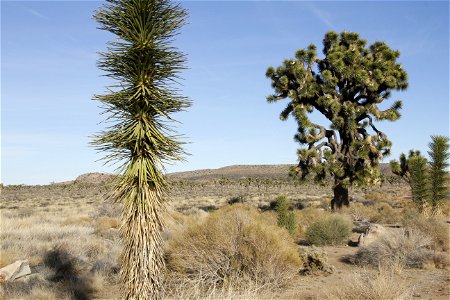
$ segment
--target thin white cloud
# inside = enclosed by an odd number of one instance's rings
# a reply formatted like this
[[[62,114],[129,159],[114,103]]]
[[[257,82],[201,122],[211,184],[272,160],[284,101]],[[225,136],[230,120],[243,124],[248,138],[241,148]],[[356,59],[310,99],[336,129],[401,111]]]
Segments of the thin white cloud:
[[[26,11],[30,14],[39,18],[47,20],[50,19],[47,16],[33,9],[26,7],[24,7],[25,11]]]
[[[307,8],[309,8],[318,19],[324,24],[331,29],[335,30],[335,27],[332,21],[332,14],[322,9],[317,6],[312,2],[305,2]]]

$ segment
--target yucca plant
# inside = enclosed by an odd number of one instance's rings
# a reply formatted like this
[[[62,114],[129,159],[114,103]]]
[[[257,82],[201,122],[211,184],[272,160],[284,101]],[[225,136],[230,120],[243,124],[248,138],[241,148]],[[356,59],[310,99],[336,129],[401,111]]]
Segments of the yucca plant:
[[[184,97],[180,96],[174,86],[180,71],[184,68],[185,56],[170,44],[186,21],[186,11],[178,5],[166,0],[108,0],[93,16],[100,25],[99,29],[108,31],[117,37],[108,44],[107,51],[101,54],[97,65],[116,83],[103,95],[96,95],[93,99],[101,101],[112,125],[95,137],[94,143],[99,150],[108,152],[105,158],[108,162],[122,162],[121,166],[118,170],[120,175],[111,197],[123,204],[121,233],[123,245],[121,272],[124,299],[162,299],[164,263],[161,232],[163,228],[162,214],[164,209],[163,203],[168,187],[164,169],[164,164],[170,161],[181,160],[184,152],[171,125],[171,114],[185,109],[191,103]]]
[[[418,210],[423,213],[426,211],[427,206],[427,202],[429,191],[428,184],[428,180],[427,159],[420,155],[409,157],[408,163],[409,183],[411,189],[412,199]]]
[[[437,215],[443,203],[447,202],[448,192],[448,171],[450,154],[449,149],[449,138],[442,136],[431,136],[432,140],[429,144],[429,149],[428,153],[430,158],[429,165],[430,202],[432,209],[432,214]]]

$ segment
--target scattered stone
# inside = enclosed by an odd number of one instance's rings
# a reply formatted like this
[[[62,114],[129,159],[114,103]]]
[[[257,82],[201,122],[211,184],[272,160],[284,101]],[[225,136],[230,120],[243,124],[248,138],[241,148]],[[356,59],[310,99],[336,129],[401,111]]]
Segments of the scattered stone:
[[[4,267],[4,268],[0,269],[0,281],[11,281],[24,276],[31,274],[31,271],[29,265],[28,260],[21,260],[14,262],[14,263]]]

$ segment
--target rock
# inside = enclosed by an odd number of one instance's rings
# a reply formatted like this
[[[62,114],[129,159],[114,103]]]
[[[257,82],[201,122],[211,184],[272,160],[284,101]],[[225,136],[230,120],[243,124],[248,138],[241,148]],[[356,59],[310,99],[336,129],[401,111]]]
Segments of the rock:
[[[371,224],[366,232],[360,234],[359,238],[358,239],[358,246],[366,246],[370,244],[382,236],[386,234],[386,230],[387,231],[385,227],[378,224]]]
[[[29,265],[28,260],[19,260],[1,269],[0,270],[0,281],[11,281],[24,276],[31,274],[31,271]]]

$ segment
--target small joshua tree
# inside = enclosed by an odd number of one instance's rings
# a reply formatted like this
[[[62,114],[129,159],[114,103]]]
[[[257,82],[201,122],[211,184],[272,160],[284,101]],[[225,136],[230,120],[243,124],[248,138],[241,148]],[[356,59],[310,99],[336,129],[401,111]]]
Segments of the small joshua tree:
[[[449,138],[441,136],[431,136],[432,140],[429,144],[430,149],[428,152],[430,158],[429,163],[429,172],[430,202],[433,215],[438,214],[443,203],[447,202],[448,192],[448,171],[450,154],[449,149]]]
[[[289,204],[288,200],[286,196],[279,196],[276,200],[276,207],[278,226],[287,229],[292,236],[295,232],[297,224],[296,225],[295,215],[293,211],[289,211]]]
[[[449,138],[441,136],[431,136],[432,140],[429,144],[429,149],[428,154],[430,158],[429,162],[417,151],[411,150],[408,157],[402,153],[399,161],[394,160],[390,162],[392,172],[407,182],[410,186],[413,200],[420,211],[426,214],[430,208],[433,215],[438,214],[441,207],[448,197],[448,170],[449,165],[448,161],[450,157],[449,146]]]
[[[170,45],[171,41],[185,22],[186,11],[167,0],[107,0],[103,7],[97,11],[94,17],[100,24],[100,29],[108,31],[116,36],[115,40],[108,43],[108,51],[102,54],[97,66],[116,82],[109,90],[108,94],[95,96],[95,99],[102,102],[113,125],[97,136],[95,142],[99,150],[108,152],[107,161],[123,162],[121,174],[112,195],[116,201],[123,203],[121,234],[124,249],[121,258],[121,277],[123,284],[123,299],[162,299],[162,288],[164,269],[163,241],[161,233],[163,228],[162,214],[164,209],[163,202],[168,186],[164,173],[163,162],[179,160],[184,153],[176,137],[172,135],[171,114],[180,111],[189,106],[189,101],[178,94],[172,85],[180,70],[184,68],[185,56]]]
[[[410,185],[410,179],[411,175],[410,171],[409,164],[410,159],[417,156],[421,156],[421,155],[420,151],[410,150],[408,158],[404,153],[400,153],[399,161],[395,160],[390,161],[390,166],[393,173],[398,176]]]
[[[298,165],[293,172],[303,180],[309,173],[315,173],[315,180],[322,181],[328,174],[334,178],[334,197],[331,204],[333,209],[349,204],[348,188],[353,184],[372,184],[379,181],[378,161],[389,153],[391,144],[386,135],[375,126],[374,121],[390,120],[395,121],[400,117],[401,101],[396,101],[387,110],[382,110],[377,106],[389,98],[392,90],[403,90],[407,88],[407,74],[397,60],[400,52],[390,49],[384,42],[376,42],[366,48],[366,40],[360,39],[358,33],[344,32],[338,35],[334,32],[328,32],[323,41],[324,58],[318,58],[315,45],[297,51],[294,59],[286,59],[282,65],[276,68],[269,67],[265,75],[271,79],[275,94],[266,97],[269,103],[289,98],[286,108],[280,114],[281,120],[286,120],[290,114],[295,118],[298,124],[298,132],[294,138],[305,147],[298,150]],[[316,110],[332,123],[329,128],[312,122],[307,115]]]
[[[428,190],[427,162],[426,158],[425,158],[420,155],[415,155],[417,156],[410,157],[408,162],[409,184],[411,188],[412,196],[413,201],[420,212],[425,213],[427,206],[428,193],[429,189]]]
[[[390,163],[390,166],[393,173],[405,181],[410,187],[413,201],[420,212],[425,212],[425,208],[427,207],[428,191],[427,183],[428,177],[427,160],[421,155],[420,151],[410,150],[408,157],[402,152],[399,158],[399,161],[393,159]]]

